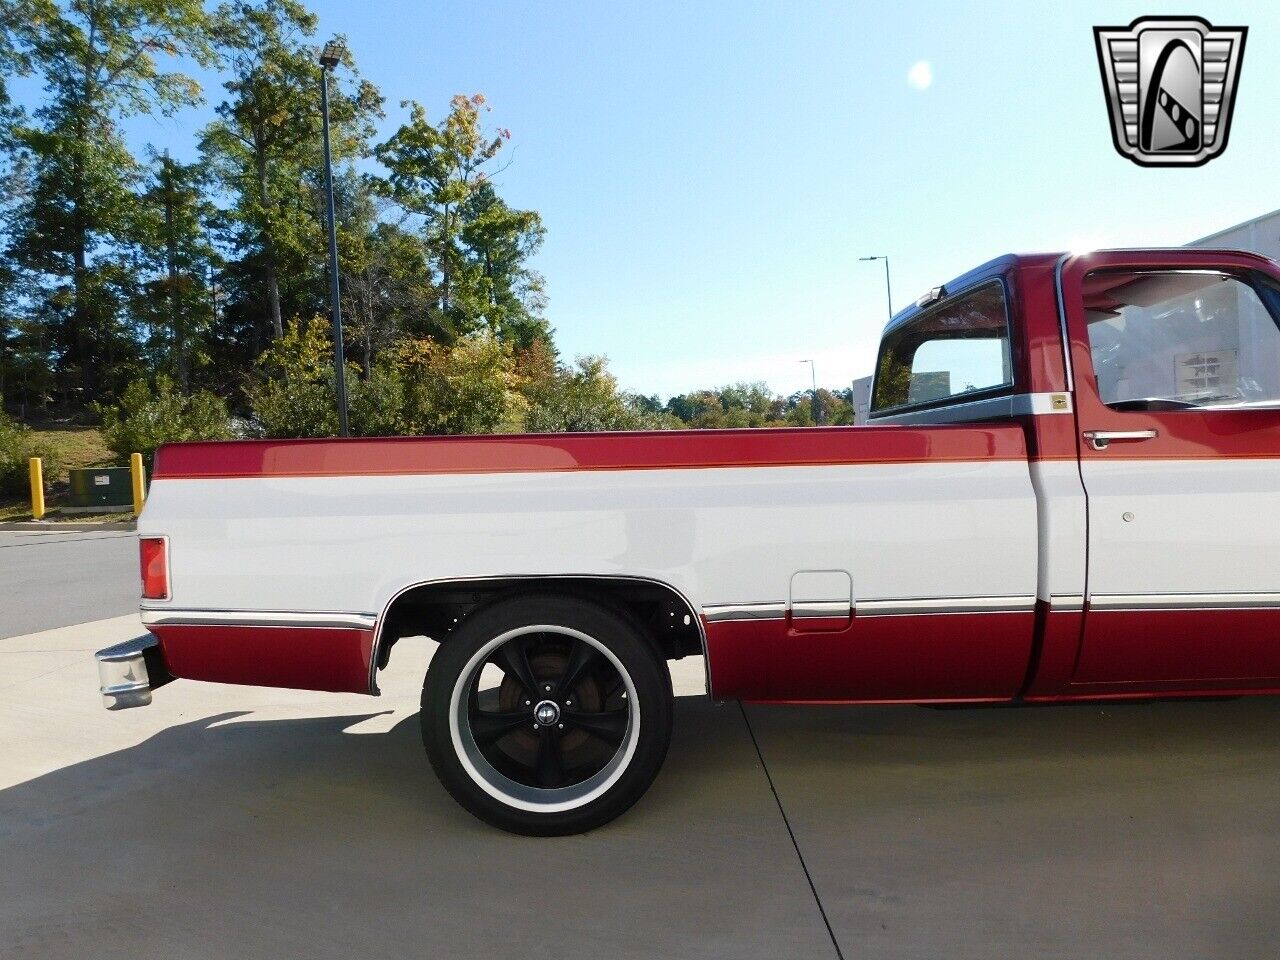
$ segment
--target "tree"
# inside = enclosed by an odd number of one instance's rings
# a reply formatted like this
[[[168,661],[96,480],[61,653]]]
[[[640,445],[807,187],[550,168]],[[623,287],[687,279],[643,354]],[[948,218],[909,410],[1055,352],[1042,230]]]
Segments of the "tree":
[[[333,354],[326,324],[322,317],[291,324],[282,338],[274,342],[262,355],[245,388],[245,392],[258,424],[265,436],[286,438],[301,437],[335,436],[338,428],[333,375]]]
[[[403,386],[403,411],[400,430],[410,435],[451,434],[483,434],[516,430],[523,415],[524,400],[516,390],[517,382],[512,349],[488,333],[459,339],[449,346],[427,339],[401,341],[386,357],[387,363],[393,367]]]
[[[264,0],[260,3],[234,2],[219,6],[216,16],[217,31],[233,77],[224,84],[229,97],[217,107],[218,118],[205,129],[200,146],[211,167],[234,200],[231,212],[238,229],[235,243],[243,256],[252,260],[260,272],[261,296],[267,307],[265,324],[276,341],[285,335],[284,320],[318,313],[324,304],[323,241],[319,196],[321,121],[318,101],[319,69],[315,47],[309,42],[315,33],[318,19],[296,0]],[[333,153],[336,164],[364,154],[374,118],[382,116],[382,99],[375,86],[358,78],[352,57],[344,48],[342,65],[348,79],[331,85],[330,110]]]
[[[139,171],[121,139],[115,122],[125,115],[158,113],[166,115],[199,100],[199,84],[182,72],[163,69],[160,59],[187,56],[203,66],[214,62],[200,0],[11,0],[10,40],[43,80],[48,99],[34,114],[35,125],[19,128],[15,137],[20,149],[32,158],[32,188],[21,209],[21,227],[11,240],[10,253],[18,267],[38,280],[37,309],[54,312],[61,328],[55,348],[62,368],[76,372],[85,399],[120,387],[135,353],[122,311],[130,280],[119,253],[131,243],[132,188]]]
[[[588,432],[593,431],[663,429],[673,425],[666,416],[648,411],[644,403],[618,390],[616,380],[608,371],[605,357],[580,356],[572,366],[558,365],[551,374],[529,382],[525,389],[529,407],[525,423],[529,432]]]
[[[201,365],[206,360],[205,341],[215,320],[216,309],[211,287],[221,260],[212,241],[218,214],[207,194],[207,175],[202,165],[177,163],[166,154],[155,159],[153,171],[139,199],[138,221],[139,251],[137,262],[148,278],[140,284],[133,312],[147,330],[146,342],[153,369],[168,372],[183,391],[190,390],[192,364]]]
[[[483,96],[453,96],[449,114],[438,124],[432,124],[423,105],[409,101],[410,117],[375,153],[388,172],[383,188],[418,224],[430,251],[435,280],[435,300],[430,315],[433,336],[450,339],[483,330],[522,347],[551,335],[541,312],[545,306],[541,278],[527,263],[543,241],[544,229],[537,212],[511,209],[497,194],[492,181],[495,159],[511,133],[503,128],[489,134],[481,122],[481,110],[489,110]]]
[[[374,194],[369,178],[349,174],[335,181],[343,316],[350,356],[358,356],[365,378],[372,376],[377,355],[399,338],[426,336],[430,331],[422,320],[428,311],[434,290],[426,245],[420,236],[382,218],[387,201]]]
[[[232,439],[234,435],[224,400],[206,391],[189,392],[181,389],[168,377],[162,374],[157,377],[154,391],[145,379],[134,381],[124,390],[119,405],[98,405],[97,410],[101,417],[103,438],[109,448],[123,461],[134,452],[142,453],[149,470],[157,447],[164,443]]]

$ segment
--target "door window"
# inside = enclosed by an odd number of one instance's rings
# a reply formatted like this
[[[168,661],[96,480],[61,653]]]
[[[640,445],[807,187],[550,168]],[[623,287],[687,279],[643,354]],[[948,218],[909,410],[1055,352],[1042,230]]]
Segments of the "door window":
[[[1165,271],[1092,271],[1083,279],[1083,296],[1092,361],[1102,402],[1117,410],[1147,411],[1280,405],[1280,328],[1277,324],[1280,291],[1265,278],[1249,280],[1211,270]]]

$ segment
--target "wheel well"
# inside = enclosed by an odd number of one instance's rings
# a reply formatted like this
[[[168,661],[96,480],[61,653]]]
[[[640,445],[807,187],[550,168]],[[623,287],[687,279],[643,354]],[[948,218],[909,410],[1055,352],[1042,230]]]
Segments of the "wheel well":
[[[567,594],[589,599],[623,610],[642,627],[660,655],[667,660],[704,653],[705,646],[700,618],[687,599],[672,587],[658,581],[623,577],[543,577],[539,576],[433,582],[411,587],[394,598],[381,620],[373,654],[373,673],[386,666],[394,643],[402,637],[424,635],[443,643],[450,632],[474,610],[509,596],[537,593]]]

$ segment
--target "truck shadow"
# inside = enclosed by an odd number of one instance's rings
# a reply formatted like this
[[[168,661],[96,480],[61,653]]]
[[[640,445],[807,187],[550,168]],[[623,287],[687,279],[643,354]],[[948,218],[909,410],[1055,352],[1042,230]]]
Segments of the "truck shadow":
[[[173,726],[130,748],[82,762],[0,792],[0,953],[1,957],[308,957],[640,957],[685,955],[692,943],[706,956],[808,955],[823,949],[825,933],[808,916],[813,906],[736,708],[712,706],[701,698],[682,698],[671,756],[657,784],[628,815],[592,835],[544,840],[507,835],[472,819],[439,786],[424,757],[415,715],[384,733],[354,733],[371,714],[259,721],[250,714],[221,714]],[[771,863],[781,867],[718,908],[709,911],[706,898],[729,878],[763,873]]]
[[[384,733],[355,732],[374,713],[280,720],[225,713],[170,727],[139,744],[0,791],[0,957],[470,957],[810,956],[831,950],[738,708],[681,697],[671,754],[655,786],[631,813],[592,835],[544,840],[514,837],[480,824],[453,803],[426,765],[414,716]],[[903,708],[746,708],[844,949],[863,942],[872,956],[979,956],[995,944],[1037,943],[1057,955],[1130,956],[1116,924],[1132,922],[1164,956],[1188,955],[1198,930],[1252,936],[1275,911],[1280,802],[1280,699],[1003,711],[931,711]],[[1079,891],[1099,887],[1108,905]],[[1094,936],[1101,952],[1075,948]],[[1253,889],[1242,905],[1223,898]]]

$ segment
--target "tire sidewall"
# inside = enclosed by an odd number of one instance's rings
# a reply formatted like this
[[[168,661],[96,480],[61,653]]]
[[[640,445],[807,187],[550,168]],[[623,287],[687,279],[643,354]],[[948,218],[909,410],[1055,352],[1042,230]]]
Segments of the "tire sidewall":
[[[633,805],[650,785],[660,769],[670,741],[673,708],[670,678],[665,660],[661,659],[639,625],[625,613],[590,600],[566,595],[528,595],[503,599],[470,614],[441,644],[430,663],[423,689],[420,715],[424,745],[434,771],[453,798],[478,818],[507,831],[531,835],[558,835],[588,831],[609,822]],[[492,796],[473,779],[458,758],[450,729],[451,700],[458,678],[478,649],[495,637],[510,630],[536,624],[553,624],[584,632],[609,648],[630,676],[639,703],[640,719],[636,748],[627,767],[605,793],[580,807],[553,813],[532,812],[513,807]]]

